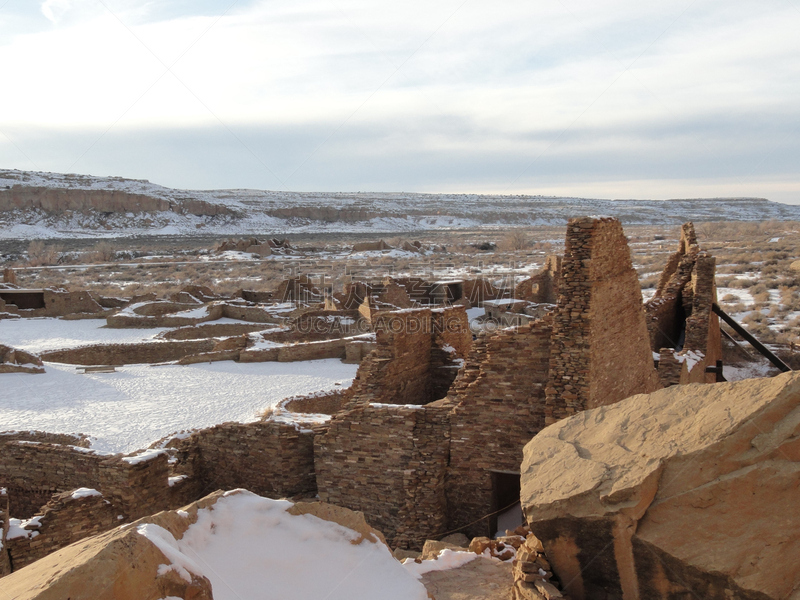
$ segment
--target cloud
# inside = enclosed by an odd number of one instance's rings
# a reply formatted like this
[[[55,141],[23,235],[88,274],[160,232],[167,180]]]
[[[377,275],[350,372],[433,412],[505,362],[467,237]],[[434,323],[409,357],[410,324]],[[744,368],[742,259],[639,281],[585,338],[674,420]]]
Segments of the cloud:
[[[45,0],[41,6],[41,10],[45,17],[53,23],[57,23],[65,13],[69,11],[72,6],[72,0]]]
[[[503,0],[493,3],[351,0],[330,4],[319,0],[239,2],[229,12],[230,0],[179,1],[105,0],[113,15],[95,0],[45,0],[41,12],[59,26],[10,37],[0,48],[5,79],[16,82],[15,93],[0,96],[0,130],[11,131],[37,162],[71,166],[76,151],[65,149],[61,160],[33,139],[35,130],[65,139],[82,140],[110,131],[75,168],[149,177],[170,185],[236,186],[233,173],[246,185],[279,186],[229,132],[249,135],[281,178],[299,189],[452,189],[460,185],[478,189],[530,191],[565,180],[602,186],[609,181],[728,181],[739,187],[750,173],[786,182],[800,180],[797,147],[784,137],[796,128],[796,99],[800,94],[800,42],[795,34],[800,16],[790,5],[761,5],[752,1],[650,4],[626,0],[539,2]],[[145,148],[147,139],[158,146],[159,162],[115,144]],[[169,163],[181,165],[165,178],[157,177]],[[213,160],[233,168],[214,169]]]

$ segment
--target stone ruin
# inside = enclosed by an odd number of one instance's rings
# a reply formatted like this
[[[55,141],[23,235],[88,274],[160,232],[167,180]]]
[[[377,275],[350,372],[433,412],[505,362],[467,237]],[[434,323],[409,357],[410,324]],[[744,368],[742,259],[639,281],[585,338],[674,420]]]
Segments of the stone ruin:
[[[306,497],[318,494],[322,501],[364,512],[368,522],[382,531],[393,548],[419,548],[425,540],[457,529],[471,536],[493,535],[498,526],[498,514],[518,502],[523,445],[546,426],[584,410],[613,404],[634,394],[651,392],[663,386],[665,361],[654,362],[653,322],[666,323],[670,314],[686,315],[687,301],[691,309],[686,326],[690,348],[711,348],[716,333],[704,305],[713,295],[713,260],[688,244],[666,267],[673,285],[658,286],[660,302],[644,306],[626,240],[618,220],[580,218],[568,222],[564,259],[553,259],[520,288],[527,302],[555,305],[552,311],[527,324],[472,338],[464,307],[501,293],[482,280],[464,281],[459,299],[444,305],[423,305],[433,288],[407,280],[387,280],[376,286],[352,281],[336,298],[338,305],[325,314],[346,311],[361,314],[364,307],[376,339],[371,350],[359,356],[361,363],[352,388],[326,396],[287,400],[263,421],[248,424],[228,423],[197,432],[131,464],[123,456],[101,457],[77,447],[34,438],[8,441],[0,458],[0,485],[6,488],[13,516],[28,517],[52,500],[42,520],[53,519],[71,503],[61,495],[78,487],[94,488],[126,519],[178,506],[219,488],[242,487],[269,497]],[[17,475],[23,465],[37,474],[34,479]],[[329,418],[302,419],[309,412],[328,413]],[[19,542],[8,540],[13,564]],[[685,350],[671,348],[675,357]]]
[[[645,305],[649,335],[653,352],[659,356],[658,363],[659,376],[663,386],[693,382],[716,382],[716,374],[707,372],[706,367],[714,367],[722,355],[719,319],[712,309],[712,305],[717,302],[715,278],[715,258],[699,248],[692,222],[682,226],[679,248],[669,259],[660,277],[655,294]]]

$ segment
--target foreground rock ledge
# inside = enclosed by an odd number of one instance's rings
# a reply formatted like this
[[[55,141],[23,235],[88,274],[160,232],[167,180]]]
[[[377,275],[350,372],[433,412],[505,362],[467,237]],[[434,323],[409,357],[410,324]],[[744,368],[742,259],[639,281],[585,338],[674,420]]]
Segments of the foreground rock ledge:
[[[774,378],[708,385],[675,386],[647,395],[637,395],[616,404],[589,410],[546,428],[525,446],[520,500],[532,531],[541,539],[566,592],[576,600],[683,598],[724,599],[800,599],[800,373],[787,373]]]

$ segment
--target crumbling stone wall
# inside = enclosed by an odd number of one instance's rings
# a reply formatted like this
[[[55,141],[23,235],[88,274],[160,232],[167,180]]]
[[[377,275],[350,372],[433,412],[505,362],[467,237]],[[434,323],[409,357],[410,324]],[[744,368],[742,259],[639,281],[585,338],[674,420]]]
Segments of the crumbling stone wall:
[[[491,300],[499,298],[503,293],[485,279],[481,278],[463,280],[462,284],[463,298],[467,300],[472,307],[482,307],[485,300]]]
[[[547,424],[585,409],[613,403],[637,393],[649,393],[660,387],[653,363],[637,274],[632,266],[629,249],[619,221],[611,218],[584,218],[570,220],[568,224],[558,303],[554,316],[550,361],[550,377],[546,390]]]
[[[391,404],[425,404],[431,400],[430,371],[431,336],[430,328],[432,312],[428,309],[412,309],[400,312],[380,313],[373,326],[376,332],[377,347],[361,364],[352,386],[353,396],[366,401],[373,401]]]
[[[72,490],[56,495],[43,507],[39,514],[38,525],[33,525],[27,528],[31,533],[23,537],[17,537],[7,541],[7,547],[12,569],[15,571],[55,551],[81,539],[104,532],[116,526],[121,522],[113,506],[101,496],[73,497]]]
[[[226,423],[194,433],[178,446],[178,463],[175,468],[177,472],[189,475],[198,484],[197,497],[217,489],[230,489],[243,487],[255,493],[274,498],[314,493],[316,489],[314,474],[313,441],[315,434],[313,429],[300,428],[295,425],[268,420],[254,423]]]
[[[502,330],[493,336],[480,335],[445,401],[454,408],[450,418],[450,460],[446,486],[448,500],[449,528],[454,529],[481,518],[497,507],[493,507],[492,472],[519,472],[524,445],[545,426],[544,398],[549,369],[551,323],[550,318],[517,328]],[[487,521],[480,521],[463,532],[470,536],[487,535]]]
[[[0,373],[12,373],[16,372],[23,373],[44,373],[43,363],[40,357],[34,354],[8,346],[0,344]]]
[[[234,323],[207,323],[200,325],[194,325],[177,328],[162,332],[157,336],[161,339],[168,340],[188,340],[205,339],[215,337],[225,337],[242,335],[263,330],[264,324]]]
[[[364,512],[369,523],[383,532],[392,547],[420,548],[427,536],[445,530],[446,520],[444,485],[448,451],[448,411],[447,407],[374,405],[357,403],[333,418],[327,432],[317,437],[314,452],[317,484],[320,500]]]
[[[41,298],[35,306],[39,308],[19,308],[14,302],[15,295],[8,294],[5,301],[0,300],[0,310],[26,317],[56,317],[77,314],[89,314],[102,313],[106,310],[93,298],[90,292],[82,291],[71,292],[63,289],[45,289],[40,292],[33,292],[32,296],[41,294]]]
[[[652,352],[663,354],[666,349],[677,355],[678,362],[682,362],[689,353],[694,357],[699,354],[703,357],[703,372],[706,365],[713,365],[722,357],[719,321],[711,306],[717,301],[715,279],[715,258],[699,248],[693,224],[687,223],[682,226],[678,251],[671,256],[660,277],[656,293],[645,305]],[[662,386],[688,383],[686,370],[675,369],[671,362],[659,363],[658,373]],[[703,377],[704,382],[713,383],[716,379],[715,373],[707,373]]]
[[[562,257],[555,255],[550,255],[546,259],[542,269],[529,278],[524,280],[515,286],[514,298],[536,303],[554,304],[557,302],[559,286],[561,277],[561,267]]]

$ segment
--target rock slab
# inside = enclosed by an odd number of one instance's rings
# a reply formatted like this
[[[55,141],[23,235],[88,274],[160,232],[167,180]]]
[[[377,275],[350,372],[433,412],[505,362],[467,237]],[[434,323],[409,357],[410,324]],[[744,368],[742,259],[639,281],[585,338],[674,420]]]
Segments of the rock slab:
[[[542,540],[555,572],[573,599],[679,599],[800,599],[800,393],[800,373],[786,373],[774,378],[708,385],[695,384],[672,387],[580,413],[544,429],[525,446],[520,499],[531,530]]]

